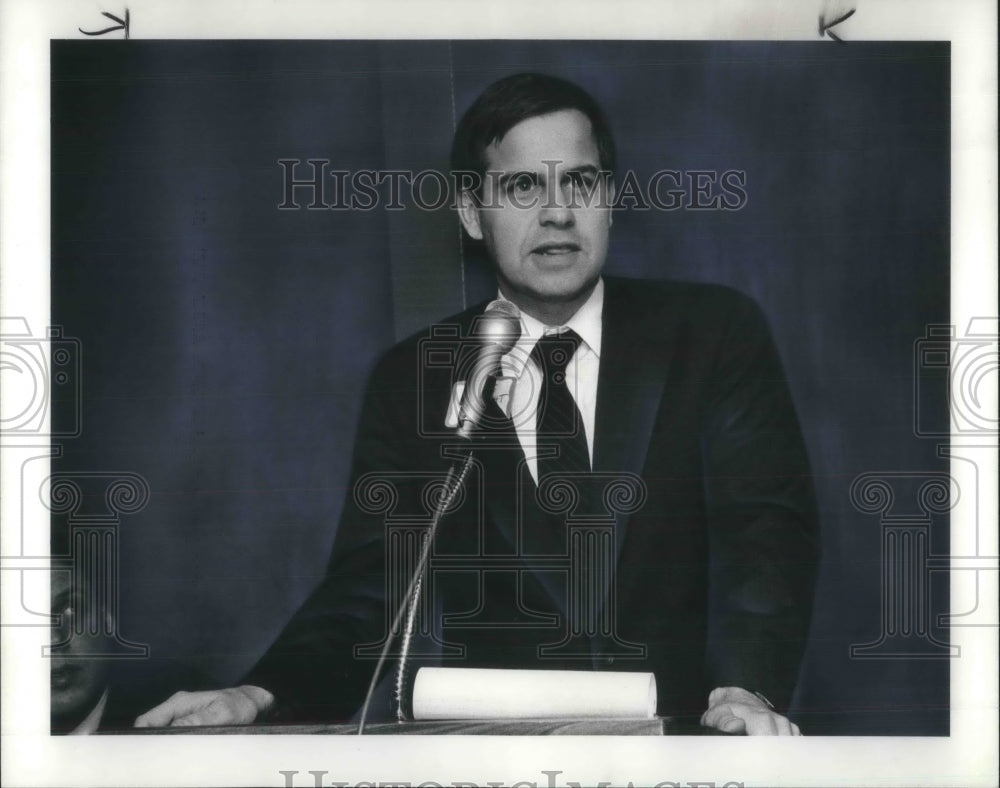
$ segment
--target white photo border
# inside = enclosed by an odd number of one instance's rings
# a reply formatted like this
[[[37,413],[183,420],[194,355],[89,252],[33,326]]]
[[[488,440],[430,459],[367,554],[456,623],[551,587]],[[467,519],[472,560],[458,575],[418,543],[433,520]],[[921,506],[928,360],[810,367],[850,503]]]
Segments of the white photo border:
[[[130,12],[133,39],[413,38],[558,38],[816,40],[819,47],[817,21],[822,13],[833,19],[854,7],[857,12],[836,29],[845,40],[950,40],[952,87],[951,321],[961,332],[972,317],[997,316],[997,9],[990,0],[905,2],[772,0],[672,3],[509,0],[501,5],[460,2],[321,2],[210,0],[82,2],[70,0],[6,0],[0,8],[0,315],[26,316],[31,326],[49,325],[49,40],[81,37],[77,27],[103,23],[101,12]],[[309,770],[326,771],[322,785],[431,780],[441,785],[534,782],[541,786],[568,782],[652,785],[662,782],[761,785],[989,785],[997,781],[997,627],[951,628],[962,657],[952,660],[950,737],[935,738],[745,738],[475,737],[475,747],[456,737],[191,736],[49,737],[47,665],[36,656],[49,635],[43,628],[2,627],[2,759],[4,785],[286,785],[282,770],[298,772],[294,785],[313,785]],[[996,452],[979,471],[979,500],[961,500],[952,514],[952,552],[966,541],[970,522],[990,542],[978,544],[980,555],[997,556]],[[3,555],[10,555],[23,501],[2,495]],[[969,608],[975,573],[952,571],[951,606],[956,613]],[[2,492],[18,491],[16,446],[3,444]],[[20,595],[8,572],[3,572],[3,620]],[[38,528],[47,533],[47,512],[39,511]],[[978,601],[990,605],[996,623],[996,596]]]

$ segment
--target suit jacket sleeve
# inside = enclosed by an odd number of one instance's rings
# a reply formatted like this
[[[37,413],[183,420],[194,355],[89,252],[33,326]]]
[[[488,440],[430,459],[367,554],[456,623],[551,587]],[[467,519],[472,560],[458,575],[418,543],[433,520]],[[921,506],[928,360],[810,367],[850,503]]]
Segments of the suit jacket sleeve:
[[[702,451],[709,531],[710,561],[708,676],[714,686],[738,686],[765,694],[780,711],[786,709],[794,689],[809,624],[818,551],[818,518],[808,461],[796,413],[778,355],[762,313],[751,299],[739,295],[723,327],[710,374],[710,400],[706,409]]]

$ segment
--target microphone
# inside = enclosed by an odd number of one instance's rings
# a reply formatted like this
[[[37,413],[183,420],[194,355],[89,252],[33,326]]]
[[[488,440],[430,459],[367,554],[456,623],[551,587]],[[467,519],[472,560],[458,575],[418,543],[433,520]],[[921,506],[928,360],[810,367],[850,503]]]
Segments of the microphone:
[[[473,369],[465,384],[458,415],[458,436],[468,439],[481,421],[486,407],[486,399],[492,392],[491,381],[499,371],[502,357],[511,351],[521,336],[520,315],[519,309],[509,301],[498,299],[490,303],[482,315],[476,319],[472,327],[472,336],[478,339],[480,347]]]
[[[403,721],[408,716],[405,711],[408,657],[422,591],[423,577],[441,520],[465,482],[473,462],[473,450],[469,445],[460,464],[457,460],[448,470],[445,492],[437,503],[421,553],[402,602],[396,613],[370,681],[369,687],[361,710],[357,734],[363,735],[371,701],[394,638],[406,618],[400,634],[401,646],[395,684],[398,720]],[[509,301],[499,299],[490,303],[482,315],[475,319],[470,333],[478,340],[479,348],[472,372],[466,382],[458,411],[458,436],[468,439],[481,420],[485,410],[486,399],[492,392],[492,379],[499,370],[502,357],[513,349],[521,334],[519,309]]]

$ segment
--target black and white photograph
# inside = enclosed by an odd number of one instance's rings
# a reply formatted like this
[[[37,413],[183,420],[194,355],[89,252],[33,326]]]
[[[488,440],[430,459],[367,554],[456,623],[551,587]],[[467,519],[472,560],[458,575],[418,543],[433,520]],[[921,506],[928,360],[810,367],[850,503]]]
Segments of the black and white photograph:
[[[698,5],[579,6],[545,22],[518,23],[519,2],[478,21],[448,4],[345,6],[201,4],[204,26],[182,30],[198,9],[55,3],[23,47],[15,23],[33,16],[22,3],[4,10],[2,199],[3,746],[6,784],[527,785],[994,785],[997,778],[997,594],[996,9],[976,2],[948,14],[932,2],[893,32],[885,16],[892,3],[720,4],[726,24]],[[35,82],[18,83],[32,51]]]

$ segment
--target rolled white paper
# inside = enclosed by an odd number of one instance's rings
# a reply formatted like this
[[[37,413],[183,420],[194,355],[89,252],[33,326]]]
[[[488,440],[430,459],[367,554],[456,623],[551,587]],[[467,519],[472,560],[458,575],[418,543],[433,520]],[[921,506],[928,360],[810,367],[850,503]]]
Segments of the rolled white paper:
[[[457,668],[435,668],[421,667],[416,675],[412,703],[414,720],[516,718],[653,718],[656,712],[656,682],[653,673]]]

